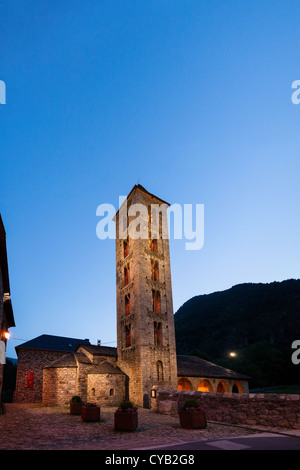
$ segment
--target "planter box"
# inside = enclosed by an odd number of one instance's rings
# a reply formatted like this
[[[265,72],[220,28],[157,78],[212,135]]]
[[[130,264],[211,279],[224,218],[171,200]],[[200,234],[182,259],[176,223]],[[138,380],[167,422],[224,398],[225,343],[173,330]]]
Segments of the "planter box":
[[[128,431],[132,432],[136,430],[138,426],[138,415],[137,411],[133,413],[129,413],[116,411],[114,415],[114,418],[115,430],[122,431]]]
[[[179,413],[180,423],[183,428],[192,429],[198,429],[205,428],[207,425],[206,415],[205,412],[201,411],[188,411],[180,410]]]
[[[96,406],[97,407],[92,407],[82,406],[81,409],[81,416],[83,421],[99,421],[100,419],[100,407]]]
[[[76,415],[80,415],[81,413],[82,403],[70,403],[70,413]]]

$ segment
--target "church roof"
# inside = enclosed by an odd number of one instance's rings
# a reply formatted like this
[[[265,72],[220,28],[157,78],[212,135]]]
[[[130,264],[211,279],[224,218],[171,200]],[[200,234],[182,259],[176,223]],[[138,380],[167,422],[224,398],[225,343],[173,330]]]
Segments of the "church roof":
[[[196,356],[177,355],[177,360],[178,376],[203,377],[217,378],[232,379],[242,379],[247,380],[250,378],[246,376],[208,361]]]
[[[46,368],[50,368],[69,367],[77,367],[77,363],[73,353],[68,353],[55,360],[46,366],[44,367]]]
[[[79,344],[77,348],[82,347],[85,349],[90,353],[97,356],[116,356],[117,354],[117,348],[106,346],[102,346],[87,344]]]
[[[117,366],[112,364],[107,361],[104,361],[93,369],[89,374],[121,374],[125,375],[123,371]]]
[[[132,194],[137,190],[143,192],[148,195],[164,204],[170,205],[169,203],[156,196],[145,189],[142,185],[138,184],[136,185],[133,186],[133,187],[126,198],[126,201],[128,201]],[[116,217],[119,212],[119,210],[118,210],[115,215],[114,218]]]
[[[89,339],[82,339],[58,336],[43,334],[16,347],[17,354],[19,349],[29,349],[59,351],[74,352],[77,348],[79,344],[90,344]]]

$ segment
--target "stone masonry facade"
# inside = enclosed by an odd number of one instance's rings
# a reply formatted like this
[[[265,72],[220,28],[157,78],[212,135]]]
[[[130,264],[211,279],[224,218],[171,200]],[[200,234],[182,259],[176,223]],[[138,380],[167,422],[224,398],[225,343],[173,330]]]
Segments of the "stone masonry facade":
[[[177,388],[177,371],[175,337],[169,247],[169,240],[162,237],[162,224],[156,226],[154,233],[151,215],[152,204],[168,206],[168,204],[144,190],[137,188],[129,194],[126,201],[127,207],[123,214],[122,206],[116,216],[116,271],[117,322],[118,366],[130,377],[129,386],[129,398],[140,406],[149,406],[152,387],[156,385],[172,389]],[[147,211],[137,214],[141,225],[147,234],[147,238],[135,238],[131,236],[130,225],[137,216],[129,211],[133,204],[142,205]],[[122,233],[119,232],[119,224],[121,217],[125,217],[129,228]]]
[[[300,395],[274,394],[243,394],[190,392],[158,390],[156,399],[153,405],[159,411],[160,409],[167,413],[171,414],[182,406],[187,399],[191,398],[196,399],[205,410],[209,421],[221,422],[230,424],[259,426],[273,428],[300,429]]]

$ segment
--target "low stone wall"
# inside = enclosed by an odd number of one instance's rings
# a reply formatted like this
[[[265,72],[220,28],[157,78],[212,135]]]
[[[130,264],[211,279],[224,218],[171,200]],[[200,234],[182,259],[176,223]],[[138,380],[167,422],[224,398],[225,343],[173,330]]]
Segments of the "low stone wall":
[[[157,398],[152,401],[152,406],[158,410],[164,413],[169,409],[171,414],[174,414],[174,404],[179,409],[184,403],[186,399],[193,398],[197,400],[206,411],[208,421],[222,422],[232,424],[265,426],[271,428],[300,429],[300,395],[274,394],[243,394],[194,392],[161,390],[157,390]],[[169,402],[169,404],[163,403],[164,402]]]

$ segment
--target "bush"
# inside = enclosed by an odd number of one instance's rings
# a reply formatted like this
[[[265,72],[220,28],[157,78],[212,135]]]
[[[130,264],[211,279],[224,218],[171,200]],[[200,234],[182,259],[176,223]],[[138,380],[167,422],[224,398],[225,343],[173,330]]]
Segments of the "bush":
[[[204,413],[205,413],[205,409],[201,407],[198,401],[194,399],[189,399],[185,401],[185,402],[182,409],[184,411],[201,411]]]
[[[82,403],[81,397],[79,396],[73,396],[71,400],[71,403]]]
[[[130,413],[131,412],[135,412],[137,410],[137,406],[136,408],[131,401],[127,401],[125,400],[120,403],[117,411]]]
[[[194,399],[187,399],[184,404],[183,407],[184,409],[191,408],[196,408],[200,407],[200,405],[198,401]]]

